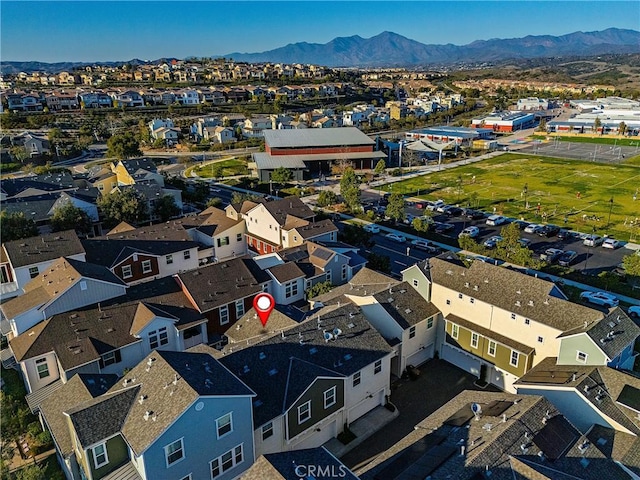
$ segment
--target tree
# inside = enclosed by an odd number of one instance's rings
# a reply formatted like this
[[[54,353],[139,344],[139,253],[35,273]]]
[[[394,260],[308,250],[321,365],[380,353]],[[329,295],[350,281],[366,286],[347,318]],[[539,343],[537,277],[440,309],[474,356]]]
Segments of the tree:
[[[361,210],[360,198],[361,194],[360,187],[360,181],[351,167],[350,167],[345,170],[340,182],[340,193],[346,205],[351,212],[356,212]]]
[[[8,241],[31,237],[38,235],[38,230],[36,224],[32,219],[28,218],[21,212],[8,212],[5,210],[0,211],[0,238],[3,243]]]
[[[105,221],[109,226],[113,226],[123,221],[135,224],[147,219],[147,205],[141,194],[135,190],[130,188],[123,191],[117,190],[101,197],[98,201],[98,206],[105,217]]]
[[[9,152],[12,157],[16,160],[21,163],[24,163],[25,160],[29,158],[29,154],[24,146],[15,146],[10,148]]]
[[[333,191],[329,190],[324,190],[319,193],[317,204],[321,207],[326,207],[338,203],[338,197]]]
[[[430,216],[425,216],[423,217],[417,217],[413,219],[412,223],[412,227],[418,232],[425,233],[429,231],[430,226],[433,222]]]
[[[477,253],[480,253],[481,247],[474,239],[467,235],[464,235],[458,238],[458,243],[461,249],[464,250]]]
[[[261,198],[259,195],[247,193],[237,192],[238,191],[232,193],[231,199],[231,203],[234,204],[242,203],[245,201],[251,201],[255,202],[259,200]]]
[[[618,133],[623,136],[626,134],[627,130],[627,126],[625,122],[623,121],[619,123],[618,129]]]
[[[597,115],[594,121],[594,133],[597,133],[600,129],[602,127],[602,123],[599,117]],[[604,130],[604,128],[602,131],[603,134]]]
[[[107,157],[114,157],[120,160],[142,155],[140,148],[139,141],[132,132],[125,132],[127,133],[112,135],[107,142]]]
[[[368,260],[367,267],[371,269],[379,271],[383,273],[391,273],[391,264],[390,257],[384,255],[380,255],[375,253],[370,253],[367,258]]]
[[[279,184],[283,185],[287,183],[292,180],[293,174],[291,170],[284,167],[279,167],[273,171],[271,175],[271,180]]]
[[[315,284],[306,291],[307,299],[310,299],[328,292],[334,287],[330,281],[326,281]]]
[[[340,234],[340,240],[348,244],[365,248],[369,248],[373,247],[372,234],[364,230],[362,226],[357,225],[345,224],[344,228]]]
[[[380,174],[384,173],[385,169],[386,169],[386,165],[385,161],[381,159],[381,160],[378,161],[374,169],[374,173],[379,175]]]
[[[628,255],[623,257],[622,262],[624,271],[629,283],[632,285],[636,285],[640,284],[640,253],[636,252],[636,253]]]
[[[77,207],[70,202],[56,209],[50,220],[53,232],[73,229],[79,233],[88,234],[92,228],[92,221],[87,212]]]
[[[218,197],[213,197],[207,201],[206,206],[209,207],[216,207],[216,208],[222,205],[222,199]]]
[[[389,202],[386,209],[386,215],[396,221],[404,220],[405,216],[405,208],[404,199],[402,195],[398,193],[393,193],[389,198]]]
[[[180,209],[176,203],[175,198],[171,195],[164,195],[159,199],[155,202],[153,214],[161,218],[162,223],[168,221],[170,218],[178,216],[181,212]]]
[[[32,464],[23,467],[18,470],[15,479],[18,480],[48,480],[45,472],[41,467],[36,464]]]

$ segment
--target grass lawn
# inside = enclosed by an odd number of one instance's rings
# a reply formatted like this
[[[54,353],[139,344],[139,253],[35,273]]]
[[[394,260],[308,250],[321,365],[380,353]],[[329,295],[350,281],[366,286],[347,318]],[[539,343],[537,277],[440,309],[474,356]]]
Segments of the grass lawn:
[[[221,175],[219,176],[226,177],[240,175],[248,175],[249,171],[247,165],[247,161],[235,158],[223,160],[209,163],[206,165],[195,169],[196,174],[202,178],[212,178],[212,169],[221,169]]]
[[[516,218],[524,217],[529,222],[552,223],[583,232],[591,232],[594,227],[599,235],[608,234],[623,240],[636,240],[640,235],[640,168],[632,164],[613,165],[537,156],[530,157],[519,154],[504,154],[485,161],[399,182],[384,188],[408,196],[431,200],[442,198],[448,203],[478,208]],[[529,209],[525,208],[525,184],[527,188],[526,199]],[[607,225],[611,208],[611,226]]]

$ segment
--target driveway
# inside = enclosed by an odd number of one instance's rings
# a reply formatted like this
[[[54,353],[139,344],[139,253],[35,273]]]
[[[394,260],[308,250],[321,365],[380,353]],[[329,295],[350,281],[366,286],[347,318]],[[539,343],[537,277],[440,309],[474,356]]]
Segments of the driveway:
[[[420,368],[421,374],[416,381],[406,380],[399,380],[392,386],[391,401],[398,409],[400,414],[395,420],[367,439],[364,443],[345,455],[340,459],[346,466],[354,470],[369,462],[413,431],[416,425],[463,390],[481,390],[474,385],[475,377],[452,365],[445,361],[438,359],[432,359]],[[488,386],[485,390],[499,391],[494,387]]]

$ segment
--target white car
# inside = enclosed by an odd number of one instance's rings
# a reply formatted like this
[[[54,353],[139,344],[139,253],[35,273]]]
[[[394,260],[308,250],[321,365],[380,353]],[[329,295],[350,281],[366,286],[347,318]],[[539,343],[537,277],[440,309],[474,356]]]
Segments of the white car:
[[[459,238],[466,236],[473,238],[477,237],[479,235],[480,231],[479,227],[473,226],[468,226],[470,227],[466,227],[459,235]]]
[[[525,233],[532,234],[537,234],[543,231],[544,227],[544,225],[538,224],[531,224],[527,226],[526,226],[524,230]]]
[[[611,249],[616,249],[621,246],[621,242],[620,241],[613,238],[606,238],[602,243],[601,247]]]
[[[368,232],[373,233],[375,234],[380,233],[380,228],[378,225],[371,223],[364,226],[363,229]]]
[[[415,239],[411,241],[411,245],[418,249],[426,251],[430,253],[436,253],[438,250],[438,248],[432,245],[430,245],[428,241],[420,239]]]
[[[389,233],[385,235],[385,237],[391,240],[396,241],[401,243],[405,243],[407,239],[406,238],[405,236],[398,234],[393,233]]]
[[[506,217],[499,215],[492,215],[487,218],[486,223],[488,225],[493,226],[497,226],[506,223]]]
[[[595,234],[591,234],[586,236],[583,241],[583,245],[590,247],[594,247],[602,244],[604,240],[601,236]]]
[[[585,291],[580,294],[580,299],[594,304],[603,306],[609,308],[614,307],[619,305],[619,301],[613,294],[606,292],[597,292]]]

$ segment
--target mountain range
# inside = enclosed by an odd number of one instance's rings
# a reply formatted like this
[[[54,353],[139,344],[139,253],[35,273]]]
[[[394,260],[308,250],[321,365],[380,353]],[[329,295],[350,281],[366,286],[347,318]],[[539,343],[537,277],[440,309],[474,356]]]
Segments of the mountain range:
[[[223,57],[245,62],[256,63],[262,62],[316,64],[331,67],[417,67],[442,66],[465,63],[498,62],[513,59],[578,56],[584,57],[598,55],[640,53],[640,31],[610,28],[602,31],[588,32],[576,32],[560,36],[543,35],[518,38],[480,40],[461,46],[450,44],[424,44],[392,32],[385,32],[367,39],[358,36],[338,37],[325,44],[301,42],[290,44],[276,49],[258,53],[231,53],[224,55],[213,55],[212,58]],[[69,62],[54,63],[7,61],[0,65],[1,74],[37,71],[58,72],[72,69],[89,63]],[[126,63],[137,65],[146,63],[155,64],[161,61],[148,62],[135,59],[126,62],[96,62],[95,65],[120,65]]]

